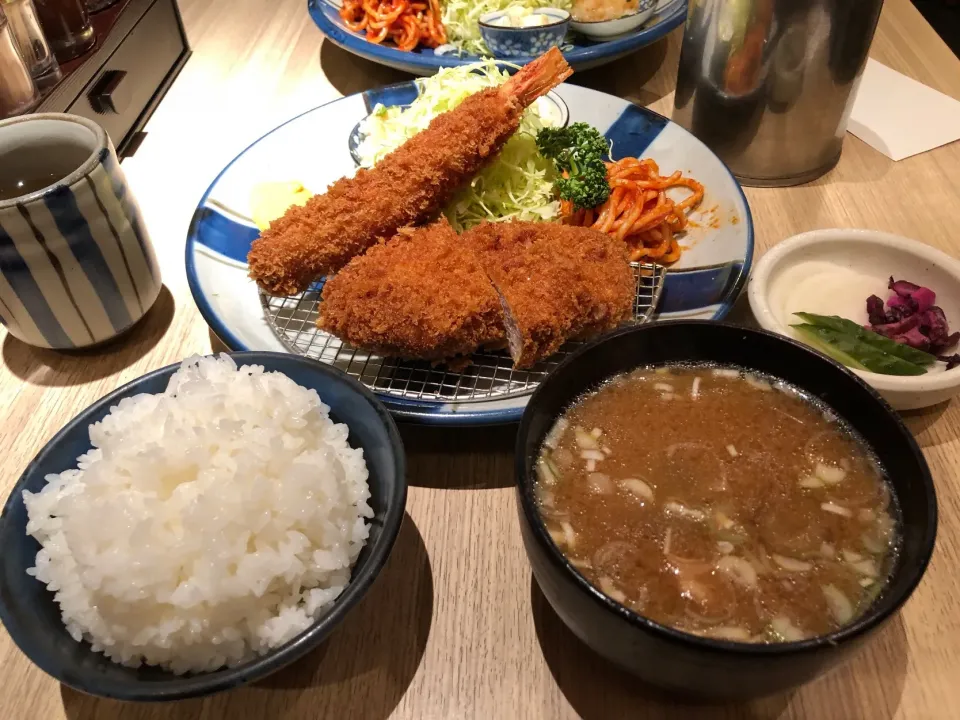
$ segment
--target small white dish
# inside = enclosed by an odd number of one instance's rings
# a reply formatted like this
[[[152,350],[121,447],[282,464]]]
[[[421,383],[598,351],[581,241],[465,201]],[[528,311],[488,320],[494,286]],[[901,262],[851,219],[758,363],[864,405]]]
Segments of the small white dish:
[[[633,31],[643,25],[655,12],[657,5],[657,0],[640,0],[637,11],[612,20],[598,21],[579,21],[571,18],[570,27],[575,31],[591,39],[598,40],[608,40]]]
[[[866,298],[873,293],[886,300],[890,294],[887,285],[890,276],[929,287],[936,293],[936,304],[943,309],[952,330],[960,328],[960,261],[928,245],[889,233],[863,229],[825,229],[796,235],[778,244],[759,260],[748,284],[748,297],[753,314],[764,329],[795,338],[789,326],[799,321],[792,314],[805,311],[820,314],[842,316],[862,324],[867,323]],[[918,409],[946,401],[960,391],[960,367],[945,372],[943,363],[939,363],[926,374],[919,376],[891,376],[856,370],[852,371],[871,385],[897,410]]]

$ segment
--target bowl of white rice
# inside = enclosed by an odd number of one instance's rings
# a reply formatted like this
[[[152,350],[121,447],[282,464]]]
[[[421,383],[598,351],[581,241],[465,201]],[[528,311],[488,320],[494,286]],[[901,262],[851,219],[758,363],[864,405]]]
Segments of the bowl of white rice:
[[[56,679],[86,693],[125,700],[169,700],[209,694],[254,681],[294,661],[320,644],[360,599],[386,562],[404,515],[406,488],[403,448],[391,416],[369,390],[337,370],[305,358],[280,353],[250,352],[192,358],[141,377],[94,403],[60,431],[26,468],[0,516],[0,619],[16,644],[36,665]]]

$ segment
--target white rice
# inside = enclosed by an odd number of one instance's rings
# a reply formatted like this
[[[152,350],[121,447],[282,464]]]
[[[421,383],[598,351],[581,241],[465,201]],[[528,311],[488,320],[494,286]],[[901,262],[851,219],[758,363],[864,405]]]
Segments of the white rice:
[[[89,426],[92,449],[77,460],[78,468],[45,477],[48,483],[38,494],[23,492],[29,519],[26,531],[41,543],[35,566],[27,571],[54,591],[69,633],[123,665],[155,664],[178,673],[206,671],[243,662],[280,645],[307,629],[347,586],[352,565],[368,537],[368,473],[361,449],[350,449],[347,426],[333,423],[317,392],[300,387],[287,376],[255,366],[238,367],[228,356],[186,359],[163,394],[124,398],[102,422]]]

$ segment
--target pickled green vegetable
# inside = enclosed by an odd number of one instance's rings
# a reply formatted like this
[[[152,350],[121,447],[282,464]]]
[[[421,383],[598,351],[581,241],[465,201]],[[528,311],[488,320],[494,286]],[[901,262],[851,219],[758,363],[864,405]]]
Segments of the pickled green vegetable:
[[[837,331],[831,328],[821,327],[811,324],[800,324],[791,326],[804,340],[827,355],[849,367],[881,374],[904,376],[913,376],[925,374],[927,368],[886,352],[850,334]]]
[[[841,333],[848,334],[860,341],[903,359],[914,364],[926,367],[932,365],[936,360],[935,356],[904,344],[899,343],[878,333],[871,331],[848,319],[837,316],[823,316],[810,313],[799,312],[795,314],[807,323],[814,326],[827,328]]]

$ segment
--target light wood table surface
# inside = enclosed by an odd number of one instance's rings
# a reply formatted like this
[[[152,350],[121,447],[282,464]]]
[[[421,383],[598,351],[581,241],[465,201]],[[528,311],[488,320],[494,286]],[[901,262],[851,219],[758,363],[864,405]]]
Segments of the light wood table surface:
[[[409,458],[410,491],[405,522],[390,561],[370,593],[321,649],[257,685],[205,699],[162,705],[137,705],[94,699],[62,686],[35,669],[0,630],[0,720],[291,719],[380,720],[384,718],[815,718],[819,720],[960,719],[960,405],[956,402],[907,417],[931,466],[938,489],[941,515],[938,546],[926,577],[901,614],[851,663],[795,692],[747,704],[723,707],[687,706],[656,696],[582,646],[551,612],[535,585],[521,543],[513,495],[512,448],[516,427],[441,430],[408,426],[402,429]],[[139,199],[160,258],[166,289],[147,319],[120,344],[89,354],[66,355],[32,349],[2,334],[0,376],[0,485],[7,493],[28,461],[65,422],[96,398],[147,371],[221,346],[210,335],[188,292],[183,263],[184,239],[193,209],[212,178],[243,147],[285,119],[335,97],[408,77],[350,56],[324,40],[306,14],[303,0],[180,0],[194,55],[149,123],[147,140],[123,166]],[[813,184],[789,189],[746,189],[756,227],[758,254],[791,234],[823,227],[869,227],[910,236],[960,257],[960,143],[895,163],[849,135],[839,167]],[[887,0],[871,54],[876,60],[960,99],[960,64],[907,0]],[[607,67],[575,76],[571,81],[616,94],[669,115],[681,37],[677,31],[666,40]]]

